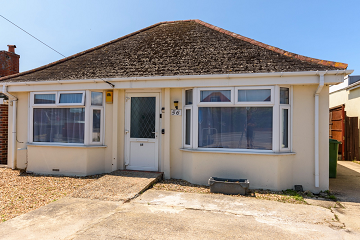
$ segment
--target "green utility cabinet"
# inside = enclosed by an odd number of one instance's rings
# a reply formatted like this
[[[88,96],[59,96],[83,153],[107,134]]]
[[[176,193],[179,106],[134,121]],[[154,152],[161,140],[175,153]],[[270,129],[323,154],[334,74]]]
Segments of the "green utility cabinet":
[[[338,153],[338,149],[340,142],[334,139],[329,139],[329,178],[336,178],[337,172],[337,165]]]

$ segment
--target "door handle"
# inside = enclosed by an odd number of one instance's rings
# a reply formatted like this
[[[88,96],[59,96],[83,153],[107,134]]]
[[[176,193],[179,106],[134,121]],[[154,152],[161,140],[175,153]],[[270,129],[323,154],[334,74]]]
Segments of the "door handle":
[[[125,130],[125,134],[128,134],[129,132],[129,130]]]

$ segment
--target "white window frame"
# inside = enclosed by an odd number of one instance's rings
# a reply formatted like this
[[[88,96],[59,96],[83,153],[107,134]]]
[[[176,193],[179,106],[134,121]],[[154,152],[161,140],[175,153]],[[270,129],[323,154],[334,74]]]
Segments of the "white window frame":
[[[88,105],[90,110],[89,113],[89,124],[88,131],[87,131],[89,134],[88,140],[88,144],[93,145],[100,145],[104,144],[104,132],[105,120],[104,116],[105,116],[104,112],[105,98],[105,92],[101,91],[88,91],[87,95],[89,96],[87,99],[87,105]],[[100,134],[100,142],[94,142],[92,141],[93,115],[93,110],[101,110],[101,115]],[[91,93],[93,92],[102,92],[103,94],[102,104],[101,106],[97,105],[91,105]]]
[[[182,108],[183,110],[183,114],[182,135],[182,139],[183,147],[186,148],[192,148],[193,146],[193,114],[194,96],[194,89],[183,89],[182,95],[183,97],[183,104]],[[190,124],[190,144],[186,144],[186,110],[190,110],[191,117]],[[193,95],[192,104],[190,105],[186,105],[186,90],[193,90]]]
[[[255,86],[251,87],[235,87],[235,104],[241,106],[250,106],[248,107],[255,106],[262,106],[269,105],[273,106],[275,101],[274,100],[275,96],[274,92],[275,87],[273,86]],[[252,102],[242,102],[238,101],[238,91],[241,90],[262,90],[260,89],[271,90],[271,99],[270,101]]]
[[[30,104],[31,106],[35,105],[36,107],[40,107],[42,106],[47,107],[56,106],[57,101],[58,97],[57,96],[57,92],[31,92],[30,95]],[[46,94],[54,94],[55,96],[55,103],[53,104],[35,104],[34,97],[35,99],[35,95],[44,95]]]
[[[102,144],[103,140],[103,124],[104,119],[103,116],[103,108],[101,107],[90,107],[90,130],[89,143],[92,145]],[[94,142],[92,137],[93,129],[93,111],[95,110],[100,110],[100,141],[98,142]]]
[[[274,152],[292,152],[292,114],[293,90],[292,86],[269,85],[271,86],[267,86],[225,87],[213,88],[215,87],[207,88],[193,88],[193,105],[185,105],[185,90],[189,89],[183,89],[183,107],[184,111],[183,122],[183,147],[186,148],[198,149],[198,108],[201,107],[273,107],[272,126],[272,150],[248,149],[224,148],[223,149],[215,148],[201,148],[201,150],[228,152],[255,152],[259,153]],[[238,90],[252,90],[255,89],[271,89],[271,101],[267,102],[238,102]],[[231,102],[200,102],[200,91],[204,90],[231,90]],[[288,148],[282,148],[282,143],[281,128],[282,130],[281,116],[282,108],[288,108],[288,135]],[[185,145],[186,109],[191,109],[191,136],[190,145]],[[289,88],[289,104],[280,104],[280,87],[285,87]]]
[[[234,105],[234,87],[219,87],[217,88],[199,88],[196,90],[197,92],[197,94],[195,94],[195,89],[193,90],[193,105],[195,104],[199,106],[210,106],[208,105],[215,106],[223,106],[230,105],[228,106]],[[201,91],[222,91],[224,90],[230,90],[231,97],[230,102],[202,102],[200,101]],[[198,96],[196,100],[194,97],[194,95],[196,95]]]
[[[292,118],[293,109],[292,111],[293,99],[293,87],[288,85],[279,85],[278,88],[279,95],[277,100],[279,105],[279,128],[280,126],[279,132],[280,136],[279,137],[279,151],[282,152],[291,152],[292,150],[292,121],[293,123]],[[282,145],[283,137],[281,133],[283,125],[282,116],[282,110],[284,109],[288,109],[288,147],[283,149]],[[280,104],[280,89],[281,87],[288,88],[289,90],[289,103],[287,104]]]
[[[60,145],[69,146],[100,145],[104,145],[105,133],[105,91],[94,91],[97,92],[103,92],[103,101],[102,106],[91,106],[91,93],[90,89],[85,91],[66,91],[38,92],[30,92],[29,116],[28,133],[28,139],[29,143],[39,145]],[[84,108],[85,110],[84,143],[73,143],[51,142],[34,142],[33,137],[34,124],[33,119],[33,112],[35,108]],[[101,110],[100,140],[100,142],[92,142],[92,115],[93,109]],[[73,103],[64,104],[66,103],[59,104],[60,94],[63,93],[83,93],[82,103],[78,103],[72,104]],[[56,104],[34,104],[34,94],[56,94]],[[89,97],[85,97],[86,94]]]
[[[57,105],[62,106],[84,106],[85,104],[84,105],[85,95],[85,91],[59,91],[57,95],[58,95],[57,98]],[[60,100],[61,94],[75,94],[77,93],[82,93],[82,98],[81,103],[60,103]],[[91,99],[91,96],[90,97]]]
[[[280,151],[290,151],[290,121],[291,123],[290,114],[290,105],[286,104],[287,105],[280,105]],[[289,110],[288,111],[288,147],[282,147],[283,140],[283,136],[282,132],[283,128],[282,111],[285,109]]]

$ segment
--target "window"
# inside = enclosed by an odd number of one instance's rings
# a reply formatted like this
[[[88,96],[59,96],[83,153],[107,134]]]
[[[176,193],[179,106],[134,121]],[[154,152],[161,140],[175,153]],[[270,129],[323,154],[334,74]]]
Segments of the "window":
[[[34,94],[34,104],[55,104],[56,98],[56,94]]]
[[[103,122],[102,124],[103,114],[102,116],[103,108],[103,101],[104,95],[103,97],[103,92],[91,92],[91,108],[90,106],[91,113],[90,120],[91,132],[91,136],[90,143],[94,144],[103,142],[102,141],[102,135],[103,129],[102,131]]]
[[[185,90],[184,94],[185,100],[185,104],[183,108],[184,110],[184,124],[185,122],[184,129],[185,129],[184,134],[184,143],[185,147],[191,147],[192,145],[192,115],[193,95],[193,89],[187,89],[189,90]]]
[[[238,90],[238,102],[270,102],[271,100],[271,89],[260,89],[256,90],[251,89],[247,90]]]
[[[290,93],[290,89],[286,87],[280,87],[280,150],[283,151],[288,151],[290,148],[290,98],[289,100]]]
[[[30,124],[30,142],[41,143],[82,144],[102,144],[103,113],[103,92],[88,92],[91,97],[88,104],[85,104],[85,91],[69,91],[67,92],[49,92],[43,93],[39,92],[30,94],[31,101]],[[86,133],[87,125],[90,124],[90,133]],[[89,135],[91,137],[85,137]]]
[[[272,150],[272,107],[198,107],[198,147],[203,148],[223,148],[246,149],[257,149]]]
[[[192,93],[193,101],[189,101],[187,90],[184,91],[184,115],[183,119],[184,137],[184,148],[190,148],[213,149],[224,149],[255,151],[290,151],[290,114],[291,110],[290,101],[290,88],[275,86],[255,86],[253,87],[207,88],[198,88],[192,89]]]
[[[204,90],[200,91],[200,102],[231,102],[231,91],[229,90]]]
[[[280,104],[289,104],[289,88],[281,87],[280,88]]]

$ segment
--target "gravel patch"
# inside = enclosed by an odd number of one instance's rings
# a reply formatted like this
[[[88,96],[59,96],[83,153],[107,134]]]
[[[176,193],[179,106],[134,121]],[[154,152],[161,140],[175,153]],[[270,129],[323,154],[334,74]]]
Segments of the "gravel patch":
[[[297,192],[293,190],[280,191],[262,190],[255,190],[251,189],[249,195],[245,196],[241,195],[232,195],[238,197],[247,198],[251,197],[252,198],[268,200],[282,202],[286,203],[301,204],[308,204],[305,199],[314,198],[318,198],[319,196],[313,195],[310,191],[301,192]],[[192,184],[186,181],[178,179],[169,179],[167,180],[163,180],[153,185],[153,189],[158,190],[172,191],[192,193],[214,194],[216,193],[210,193],[210,186]],[[322,192],[319,197],[326,199],[331,196],[329,191],[323,193]]]
[[[76,190],[99,178],[104,175],[96,175],[84,177],[75,177],[55,176],[31,174],[25,173],[19,170],[14,170],[6,168],[0,168],[0,223],[25,213],[36,209],[58,199],[69,195]]]

